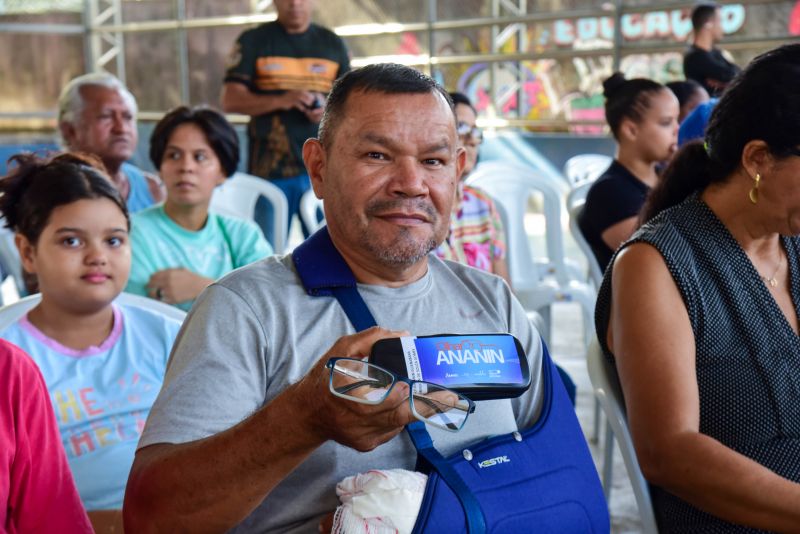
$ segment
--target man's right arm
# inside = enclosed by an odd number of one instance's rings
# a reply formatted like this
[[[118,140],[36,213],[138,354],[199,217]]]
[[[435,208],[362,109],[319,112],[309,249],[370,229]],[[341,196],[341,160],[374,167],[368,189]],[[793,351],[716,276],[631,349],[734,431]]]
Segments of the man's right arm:
[[[357,404],[331,395],[328,390],[328,371],[324,365],[331,355],[354,357],[366,354],[376,339],[400,335],[378,327],[357,334],[340,338],[301,381],[289,387],[247,419],[227,430],[206,438],[181,444],[159,443],[142,448],[137,452],[127,486],[124,509],[125,529],[134,532],[188,531],[195,532],[224,532],[246,518],[282,480],[318,447],[330,439],[361,451],[370,450],[396,436],[413,417],[407,399],[408,393],[405,384],[398,384],[383,404],[376,406]]]
[[[293,401],[297,387],[292,387],[248,419],[228,430],[205,439],[182,444],[154,444],[138,451],[129,477],[124,506],[125,530],[133,532],[168,532],[173,531],[222,532],[241,522],[287,474],[303,461],[323,440],[311,431],[308,411],[297,409],[305,403]]]
[[[257,116],[278,111],[294,109],[305,111],[313,104],[315,96],[312,92],[295,90],[276,94],[259,94],[252,92],[244,83],[228,81],[223,84],[221,96],[221,106],[226,113],[238,113],[253,116]]]

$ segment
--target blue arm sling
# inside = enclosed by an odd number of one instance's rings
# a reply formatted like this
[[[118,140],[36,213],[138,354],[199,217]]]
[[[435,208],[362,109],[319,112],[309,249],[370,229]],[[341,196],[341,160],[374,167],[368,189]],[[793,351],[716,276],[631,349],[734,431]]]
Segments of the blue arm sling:
[[[496,532],[609,533],[609,516],[599,479],[569,399],[543,343],[544,401],[539,420],[528,430],[483,440],[461,453],[445,459],[435,448],[423,422],[407,424],[406,430],[419,454],[418,465],[429,467],[429,478],[414,532],[468,532],[474,534]],[[294,250],[291,257],[308,295],[335,297],[357,332],[378,325],[358,291],[355,277],[331,240],[327,228],[323,227]]]

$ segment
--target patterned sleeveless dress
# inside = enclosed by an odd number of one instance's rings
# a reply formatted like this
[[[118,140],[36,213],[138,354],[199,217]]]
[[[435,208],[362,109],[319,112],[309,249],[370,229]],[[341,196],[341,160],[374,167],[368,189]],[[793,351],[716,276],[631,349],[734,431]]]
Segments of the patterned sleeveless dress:
[[[696,345],[696,366],[700,406],[700,431],[790,480],[800,483],[800,341],[744,251],[728,230],[696,193],[679,205],[663,212],[639,230],[622,248],[637,242],[649,243],[661,253],[687,308]],[[704,512],[660,488],[651,486],[655,512],[661,533],[752,533],[761,531],[728,523]],[[614,358],[605,341],[610,311],[612,261],[599,292],[596,310],[596,329],[607,358]],[[800,313],[800,237],[782,237],[790,273],[790,290],[796,313]]]

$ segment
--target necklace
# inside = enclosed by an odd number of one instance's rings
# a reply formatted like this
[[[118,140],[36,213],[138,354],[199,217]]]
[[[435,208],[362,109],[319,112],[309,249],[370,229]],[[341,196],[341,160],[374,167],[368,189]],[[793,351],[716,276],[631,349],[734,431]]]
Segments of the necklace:
[[[766,277],[759,274],[759,277],[766,283],[773,288],[776,288],[779,284],[779,283],[776,277],[782,266],[784,257],[781,253],[779,261],[777,266],[771,277]]]

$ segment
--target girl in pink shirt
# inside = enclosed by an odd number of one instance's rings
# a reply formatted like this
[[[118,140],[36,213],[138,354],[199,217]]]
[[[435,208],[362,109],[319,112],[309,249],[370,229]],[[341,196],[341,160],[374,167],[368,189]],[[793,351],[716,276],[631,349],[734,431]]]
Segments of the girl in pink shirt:
[[[0,533],[24,533],[29,534],[57,532],[67,534],[89,533],[93,532],[76,489],[66,458],[45,383],[35,363],[18,347],[0,339]]]

